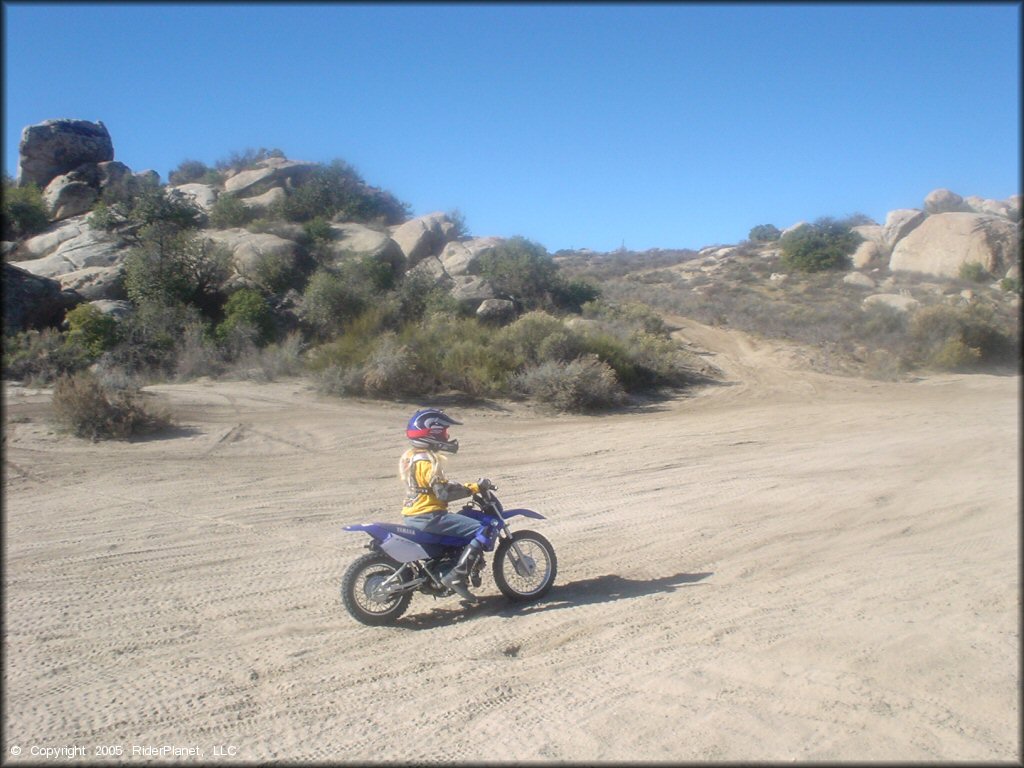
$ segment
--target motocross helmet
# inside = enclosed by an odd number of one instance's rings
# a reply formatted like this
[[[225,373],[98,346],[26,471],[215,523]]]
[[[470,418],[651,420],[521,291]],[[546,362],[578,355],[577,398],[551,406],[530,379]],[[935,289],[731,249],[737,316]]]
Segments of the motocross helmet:
[[[457,439],[449,439],[448,430],[450,426],[463,424],[438,409],[429,408],[419,410],[410,418],[406,431],[406,435],[414,447],[453,453],[457,453],[459,445]]]

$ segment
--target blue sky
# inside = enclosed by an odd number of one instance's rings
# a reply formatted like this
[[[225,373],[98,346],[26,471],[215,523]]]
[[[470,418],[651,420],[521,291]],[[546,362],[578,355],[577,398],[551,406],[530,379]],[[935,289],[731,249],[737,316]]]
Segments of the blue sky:
[[[421,4],[63,4],[4,2],[4,171],[15,176],[22,128],[58,116],[103,121],[112,135],[116,158],[135,170],[156,169],[163,179],[185,158],[214,162],[246,148],[280,148],[292,159],[326,162],[341,157],[370,183],[388,189],[418,214],[459,208],[473,235],[523,235],[554,251],[564,248],[693,248],[745,240],[752,226],[769,223],[783,228],[801,220],[863,212],[881,222],[891,209],[922,206],[925,195],[937,187],[999,200],[1020,192],[1020,4],[509,4],[505,5]]]

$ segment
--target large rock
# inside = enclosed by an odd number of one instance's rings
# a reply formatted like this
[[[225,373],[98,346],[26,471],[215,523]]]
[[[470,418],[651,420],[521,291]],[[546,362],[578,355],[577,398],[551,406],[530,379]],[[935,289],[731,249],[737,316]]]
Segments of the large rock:
[[[117,199],[123,196],[135,193],[141,185],[140,181],[128,166],[118,161],[101,162],[95,166],[98,178],[98,185],[101,196]]]
[[[888,212],[883,229],[883,239],[890,251],[904,237],[923,222],[927,217],[926,212],[916,209],[898,209]]]
[[[20,243],[13,253],[13,261],[21,261],[39,259],[52,253],[64,242],[80,235],[88,229],[87,216],[82,215],[65,220],[50,225],[48,229],[42,233],[27,239]]]
[[[1003,275],[1011,265],[1019,260],[1019,226],[1005,218],[972,213],[945,213],[930,216],[912,232],[897,243],[891,256],[889,266],[891,270],[916,272],[951,278],[959,277],[961,266],[967,263],[978,263],[992,275]]]
[[[49,327],[57,327],[63,320],[66,312],[82,301],[81,297],[69,292],[64,291],[58,281],[33,274],[12,264],[4,263],[3,270],[4,297],[3,304],[3,320],[5,332],[11,332]]]
[[[452,278],[453,282],[450,291],[451,296],[461,305],[471,310],[477,310],[483,301],[495,298],[495,293],[490,283],[480,276],[468,275],[461,275]]]
[[[298,257],[298,247],[295,242],[267,233],[251,233],[241,227],[221,230],[204,230],[202,234],[208,240],[226,248],[232,253],[232,264],[236,273],[243,277],[254,272],[264,258],[280,260],[287,267],[295,267]]]
[[[867,297],[863,300],[863,306],[868,307],[872,305],[883,305],[902,312],[908,312],[919,307],[919,302],[911,296],[904,294],[874,294]]]
[[[98,184],[92,184],[88,174],[81,171],[73,171],[58,176],[51,180],[43,192],[43,199],[48,208],[52,220],[62,220],[89,212],[98,198]]]
[[[405,256],[398,244],[386,233],[358,223],[330,224],[332,239],[329,245],[329,249],[335,262],[340,262],[351,258],[370,257],[389,265],[396,275],[406,270],[407,265]]]
[[[426,257],[439,255],[445,246],[456,239],[458,235],[458,228],[445,213],[437,212],[416,218],[391,228],[391,236],[403,252],[410,267],[414,266]]]
[[[965,204],[972,212],[998,216],[1009,218],[1009,205],[1004,201],[999,201],[992,199],[982,198],[979,196],[970,196],[964,199]]]
[[[475,313],[477,318],[482,321],[498,324],[503,324],[514,320],[516,316],[516,308],[514,302],[506,299],[499,299],[489,298],[482,301],[477,308]]]
[[[851,272],[844,276],[843,281],[844,284],[867,289],[874,289],[876,285],[875,281],[868,276],[860,272]]]
[[[264,193],[274,187],[292,187],[300,184],[317,170],[318,164],[273,157],[261,161],[252,169],[240,171],[226,180],[224,184],[224,191],[242,197],[253,197]]]
[[[275,187],[262,194],[257,196],[243,199],[241,201],[244,206],[258,214],[266,213],[272,205],[282,202],[286,199],[287,195],[284,189],[280,187]]]
[[[1022,195],[1018,194],[1016,195],[1012,195],[1005,200],[1007,207],[1007,215],[1010,220],[1016,222],[1021,220]]]
[[[477,274],[479,257],[488,250],[504,242],[504,238],[494,237],[483,237],[455,241],[447,244],[442,251],[438,259],[445,272],[452,277],[469,274]]]
[[[90,229],[83,221],[85,216],[70,222],[68,226],[34,238],[25,244],[34,247],[37,238],[49,238],[49,245],[57,244],[42,257],[12,263],[18,267],[39,276],[57,280],[64,290],[71,290],[89,300],[108,299],[115,300],[124,298],[123,275],[123,263],[127,253],[126,243],[115,234]],[[19,254],[25,253],[26,249],[20,249]],[[66,234],[71,236],[58,239]]]
[[[95,300],[89,302],[102,313],[111,317],[119,321],[129,317],[135,309],[129,301],[123,300]]]
[[[926,197],[924,203],[925,211],[931,214],[936,214],[962,212],[968,212],[970,209],[961,196],[947,189],[940,188],[932,191]]]
[[[168,189],[178,194],[195,205],[203,211],[209,213],[216,201],[218,196],[216,189],[211,185],[196,183],[188,183],[171,187]]]
[[[20,144],[19,185],[37,184],[42,190],[56,177],[69,172],[85,164],[95,164],[113,160],[114,152],[110,135],[102,122],[94,123],[82,120],[57,119],[26,127],[23,131]]]
[[[88,267],[107,267],[120,265],[127,253],[124,241],[114,234],[92,229],[87,226],[80,229],[78,234],[62,241],[48,254],[40,258],[13,263],[17,266],[40,276],[55,278]]]
[[[73,291],[88,301],[101,300],[117,301],[125,299],[127,295],[124,286],[124,266],[122,262],[109,266],[99,266],[87,267],[60,275],[58,279],[63,289],[69,291]]]

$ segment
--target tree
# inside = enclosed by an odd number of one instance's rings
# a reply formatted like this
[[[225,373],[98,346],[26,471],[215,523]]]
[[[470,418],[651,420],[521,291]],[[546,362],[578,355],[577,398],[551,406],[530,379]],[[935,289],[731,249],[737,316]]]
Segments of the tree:
[[[521,302],[529,308],[535,308],[550,303],[550,292],[559,285],[557,266],[543,246],[520,236],[516,236],[482,253],[477,260],[480,273],[493,287],[497,293],[506,295]]]
[[[367,185],[355,169],[343,160],[335,160],[329,165],[320,167],[284,200],[273,207],[273,212],[282,218],[297,222],[308,222],[317,218],[329,219],[336,217],[349,221],[367,222],[378,221],[389,225],[404,222],[409,216],[408,206],[400,202],[390,193]]]
[[[769,224],[764,224],[753,227],[750,231],[748,237],[752,242],[773,242],[778,240],[781,236],[781,232],[776,226]]]
[[[2,236],[5,241],[17,239],[40,232],[46,228],[49,222],[49,212],[38,187],[33,184],[20,187],[9,177],[5,175],[3,179]]]
[[[125,260],[125,289],[130,300],[137,305],[155,303],[163,305],[181,303],[194,305],[208,315],[215,314],[222,299],[218,296],[219,288],[230,274],[232,255],[225,247],[188,232],[166,233],[160,228],[145,236],[131,250]]]
[[[808,272],[848,268],[849,258],[863,238],[851,230],[849,225],[829,217],[823,217],[809,225],[801,227],[787,234],[781,239],[782,261],[783,267],[794,270]]]
[[[258,343],[265,343],[271,341],[274,331],[273,311],[264,297],[258,290],[243,288],[233,293],[228,299],[224,307],[225,319],[217,328],[217,337],[223,340],[230,337],[233,332],[243,326],[250,328],[256,333]]]

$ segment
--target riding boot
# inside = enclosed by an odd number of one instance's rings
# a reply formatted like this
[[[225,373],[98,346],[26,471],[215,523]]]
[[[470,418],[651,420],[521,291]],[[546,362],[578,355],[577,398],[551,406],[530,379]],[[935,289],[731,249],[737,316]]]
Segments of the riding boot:
[[[479,602],[479,598],[469,591],[467,581],[470,570],[480,555],[482,547],[480,542],[474,539],[466,546],[457,563],[441,580],[442,584],[451,589],[464,599],[471,602]]]

